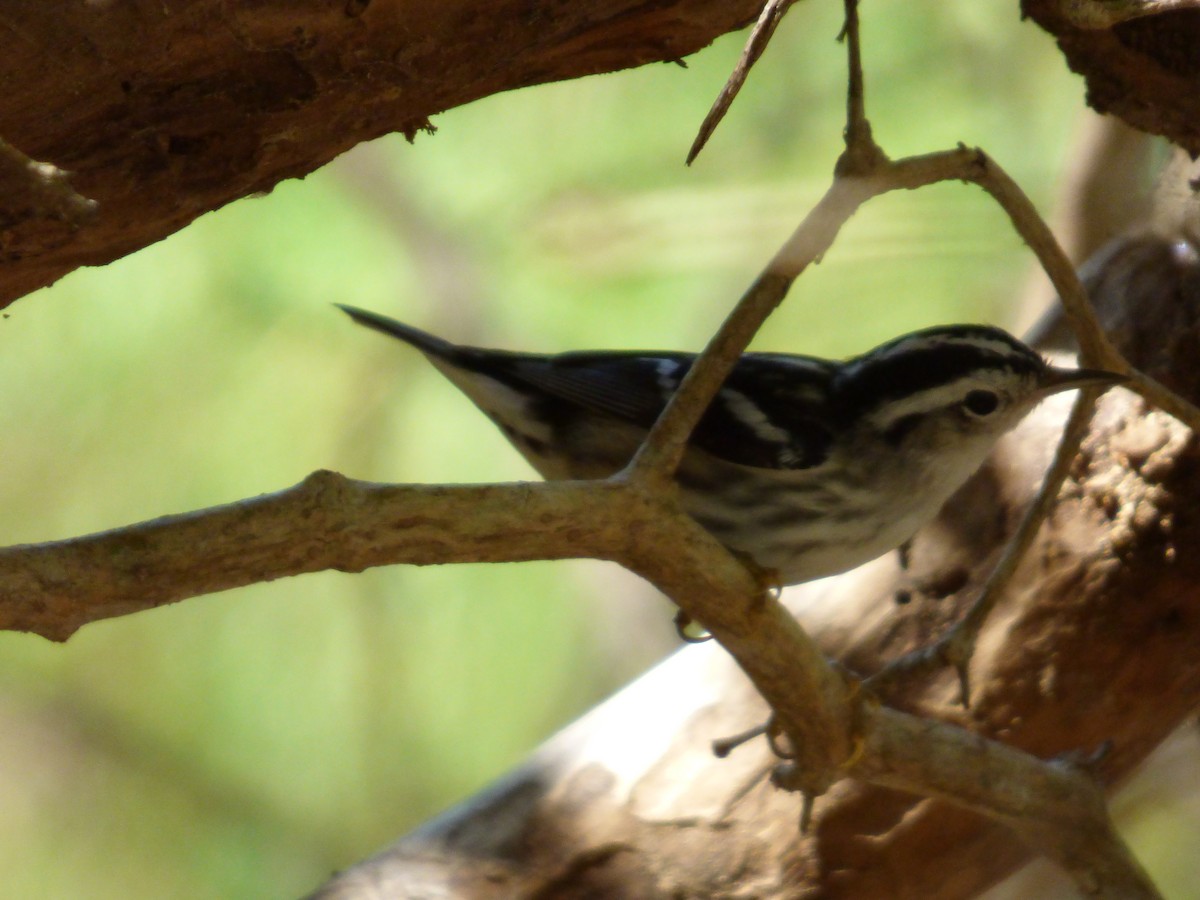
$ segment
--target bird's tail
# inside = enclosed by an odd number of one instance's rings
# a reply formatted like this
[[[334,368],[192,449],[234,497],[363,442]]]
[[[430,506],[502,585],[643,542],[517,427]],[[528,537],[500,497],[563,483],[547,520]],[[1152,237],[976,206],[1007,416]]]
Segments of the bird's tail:
[[[335,304],[359,324],[406,342],[422,352],[435,358],[445,359],[454,357],[458,348],[452,343],[416,328],[385,316],[358,308],[340,304]]]

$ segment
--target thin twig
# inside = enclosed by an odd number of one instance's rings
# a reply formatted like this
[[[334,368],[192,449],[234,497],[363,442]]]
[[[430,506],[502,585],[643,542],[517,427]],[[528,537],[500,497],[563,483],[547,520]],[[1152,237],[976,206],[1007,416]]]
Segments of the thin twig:
[[[834,183],[749,288],[683,380],[624,473],[617,477],[654,483],[661,489],[669,482],[682,459],[689,438],[712,399],[770,313],[780,305],[796,276],[826,253],[841,227],[863,202],[879,191],[860,179],[847,176],[867,173],[888,163],[872,139],[865,117],[856,0],[846,0],[846,22],[843,33],[847,44],[851,68],[845,150],[836,164]],[[787,4],[772,2],[765,7],[750,43],[762,32],[760,55],[775,25],[767,25],[772,9],[781,17]],[[728,83],[741,84],[737,68]],[[749,59],[750,44],[738,68]]]
[[[627,468],[619,477],[662,486],[670,482],[683,456],[688,439],[714,396],[766,318],[782,301],[795,277],[772,272],[769,267],[752,284],[684,378]]]
[[[848,86],[847,91],[847,143],[853,143],[853,135],[864,127],[870,129],[865,112],[865,89],[861,57],[861,41],[857,0],[844,0],[844,24],[839,39],[847,43]]]
[[[887,161],[883,152],[873,140],[870,124],[865,112],[865,89],[861,55],[861,38],[858,13],[858,0],[844,0],[844,27],[838,38],[846,43],[848,67],[846,125],[844,135],[846,151],[838,161],[837,175],[848,176],[870,172]]]
[[[737,734],[714,740],[712,744],[712,750],[715,756],[723,758],[727,756],[736,749],[766,734],[770,723],[764,722]]]
[[[1131,372],[1129,364],[1110,342],[1099,323],[1075,268],[1047,225],[1025,193],[995,161],[981,153],[983,164],[978,175],[969,179],[989,193],[1007,214],[1013,227],[1034,253],[1057,291],[1079,343],[1081,360],[1087,365],[1096,366],[1127,374]]]
[[[687,438],[714,394],[761,323],[782,300],[792,281],[811,263],[820,259],[842,226],[866,199],[899,188],[909,189],[945,180],[962,180],[980,184],[1001,204],[1050,274],[1079,327],[1081,344],[1090,339],[1090,352],[1110,365],[1116,355],[1099,329],[1074,271],[1026,197],[1004,172],[980,150],[959,149],[891,162],[881,154],[858,153],[857,159],[867,162],[853,175],[840,175],[738,304],[682,384],[623,477],[642,479],[659,489],[669,480],[684,452]],[[1078,436],[1090,415],[1093,397],[1080,399],[1069,437],[1062,445],[1039,498],[1024,519],[1015,541],[1009,546],[988,587],[965,620],[946,641],[921,658],[920,666],[930,666],[939,660],[949,661],[962,675],[964,697],[970,691],[964,675],[978,633],[1052,505],[1078,445]],[[811,779],[806,793],[819,789],[829,775],[812,771],[811,763],[791,767],[798,777]],[[797,736],[790,717],[780,717],[789,735]],[[861,130],[855,140],[871,142],[869,131]],[[844,155],[854,154],[858,146],[851,144]],[[1117,368],[1129,370],[1122,360]]]
[[[878,187],[863,179],[835,178],[834,182],[772,259],[743,296],[686,375],[626,470],[629,479],[655,482],[661,485],[670,481],[682,458],[689,437],[718,389],[765,320],[781,303],[794,280],[808,266],[819,260],[832,244],[838,232],[863,202],[881,191]]]
[[[1029,198],[994,160],[977,150],[978,163],[964,169],[963,178],[984,188],[1007,214],[1013,227],[1035,254],[1058,293],[1080,347],[1080,359],[1086,364],[1124,373],[1131,379],[1125,385],[1196,431],[1200,428],[1200,409],[1131,366],[1109,340],[1100,325],[1077,272]],[[903,677],[927,673],[941,664],[951,665],[959,675],[961,703],[968,705],[970,691],[968,668],[978,635],[1054,503],[1091,418],[1098,394],[1091,390],[1080,392],[1055,457],[1039,492],[1002,557],[966,617],[931,647],[908,654],[870,678],[867,685],[883,692]]]
[[[764,6],[738,61],[702,123],[686,158],[686,164],[691,165],[724,117],[745,82],[750,70],[761,56],[788,8],[796,0],[769,0]]]
[[[968,671],[978,636],[987,619],[1013,578],[1021,562],[1031,546],[1042,524],[1056,503],[1060,488],[1069,471],[1092,416],[1096,392],[1082,391],[1076,400],[1060,441],[1053,461],[1033,502],[1026,511],[1012,538],[1006,543],[1003,553],[968,612],[933,644],[913,651],[897,659],[864,681],[864,688],[885,697],[899,683],[930,674],[945,666],[953,667],[959,677],[961,705],[969,706],[970,690]]]

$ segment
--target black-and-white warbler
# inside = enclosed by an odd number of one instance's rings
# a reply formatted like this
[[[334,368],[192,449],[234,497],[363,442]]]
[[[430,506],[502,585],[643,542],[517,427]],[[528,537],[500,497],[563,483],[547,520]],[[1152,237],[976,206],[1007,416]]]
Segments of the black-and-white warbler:
[[[1090,385],[1112,385],[1123,377],[1106,371],[1054,368],[1027,346],[1000,329],[976,324],[932,328],[902,336],[845,362],[778,353],[747,353],[741,358],[696,427],[676,476],[684,509],[728,548],[746,555],[787,585],[846,571],[905,543],[980,466],[997,440],[1049,394]],[[676,352],[573,352],[555,356],[461,347],[379,314],[342,306],[355,321],[413,345],[497,424],[518,451],[547,479],[606,477],[626,465],[694,360],[695,354]]]

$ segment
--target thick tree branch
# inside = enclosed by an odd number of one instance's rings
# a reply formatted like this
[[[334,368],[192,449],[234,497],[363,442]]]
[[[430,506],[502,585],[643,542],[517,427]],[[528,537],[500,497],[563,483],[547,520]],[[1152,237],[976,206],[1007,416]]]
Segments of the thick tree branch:
[[[26,223],[54,227],[55,223],[65,226],[64,235],[93,221],[96,211],[95,202],[82,197],[70,187],[68,174],[52,165],[31,160],[0,138],[0,230],[7,229]]]
[[[472,561],[512,561],[596,554],[600,559],[619,554],[629,538],[609,529],[610,512],[629,492],[607,483],[570,483],[467,486],[393,486],[354,481],[332,472],[317,472],[291,489],[231,504],[182,514],[70,540],[0,549],[0,628],[32,632],[63,641],[84,624],[230,588],[326,569],[353,571],[392,563],[435,564]]]
[[[1195,0],[1067,0],[1059,4],[1062,13],[1072,24],[1085,29],[1106,29],[1127,21],[1176,11],[1200,9],[1200,3]]]
[[[414,137],[438,112],[513,88],[685,57],[755,18],[760,8],[755,0],[672,0],[662,3],[586,0],[565,4],[551,0],[352,0],[348,2],[231,4],[221,0],[194,0],[188,3],[7,4],[0,12],[5,51],[0,62],[0,138],[21,153],[70,172],[73,188],[97,206],[89,222],[49,223],[19,195],[0,194],[0,219],[6,224],[0,254],[0,307],[82,265],[102,265],[174,232],[205,212],[314,170],[357,143],[396,131]]]
[[[1104,794],[1087,772],[1064,764],[1049,765],[1019,750],[933,721],[881,708],[874,711],[879,718],[864,729],[868,742],[863,763],[850,771],[853,776],[873,785],[911,791],[918,782],[924,795],[941,798],[1006,824],[1034,850],[1048,855],[1074,876],[1077,883],[1096,897],[1117,898],[1157,897],[1156,890],[1109,821]]]
[[[766,697],[770,697],[808,749],[800,758],[814,775],[813,791],[827,787],[837,763],[849,753],[846,687],[791,616],[773,599],[762,595],[745,568],[675,506],[616,482],[570,482],[460,487],[372,485],[322,471],[285,492],[76,539],[0,550],[0,627],[36,632],[52,639],[65,639],[85,622],[151,608],[179,599],[321,569],[352,571],[392,563],[428,564],[588,557],[615,560],[652,581],[721,639],[730,652],[747,661],[747,671]]]
[[[754,21],[763,9],[763,0],[673,0],[653,4],[614,0],[517,3],[512,0],[366,0],[321,4],[229,4],[218,0],[196,0],[179,9],[162,3],[17,4],[0,11],[0,30],[10,37],[0,67],[0,138],[17,153],[70,173],[75,208],[95,217],[46,217],[18,193],[0,192],[0,218],[7,223],[0,255],[0,307],[80,266],[103,264],[171,234],[205,212],[314,170],[354,144],[395,131],[415,136],[436,113],[503,90],[687,56],[722,34]],[[1093,105],[1195,152],[1200,146],[1193,76],[1199,11],[1190,3],[1078,4],[1052,0],[1023,0],[1023,10],[1056,36],[1072,65],[1088,75]],[[1102,28],[1080,26],[1080,9],[1110,13]]]
[[[1197,64],[1200,59],[1200,4],[1187,0],[1021,0],[1021,11],[1054,36],[1071,69],[1086,77],[1088,104],[1098,112],[1116,115],[1137,129],[1164,136],[1193,155],[1200,151],[1200,95],[1195,91]]]

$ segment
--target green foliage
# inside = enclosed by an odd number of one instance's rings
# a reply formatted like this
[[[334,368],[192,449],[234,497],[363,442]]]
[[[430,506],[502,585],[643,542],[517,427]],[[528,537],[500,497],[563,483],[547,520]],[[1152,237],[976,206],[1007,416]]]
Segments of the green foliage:
[[[320,467],[384,481],[475,481],[531,477],[494,429],[416,355],[352,325],[329,304],[344,301],[398,316],[455,339],[542,351],[600,346],[697,348],[827,183],[840,142],[843,80],[837,3],[797,5],[716,137],[691,171],[681,165],[694,131],[741,48],[738,34],[689,61],[506,94],[437,117],[439,133],[408,146],[397,136],[357,149],[317,174],[206,216],[182,233],[105,268],[78,272],[13,308],[0,326],[0,419],[6,424],[0,493],[5,544],[61,538],[282,488]],[[62,647],[26,635],[0,634],[0,866],[9,897],[287,896],[301,892],[498,775],[545,736],[630,678],[673,644],[668,605],[628,575],[596,562],[315,575],[223,594],[88,627]],[[895,155],[969,142],[984,145],[1045,205],[1082,92],[1046,37],[1002,5],[888,4],[866,16],[868,96],[878,139]],[[952,185],[872,203],[759,337],[756,347],[837,355],[859,351],[904,329],[957,320],[1010,321],[1005,305],[1028,271],[1029,259],[980,191]]]

